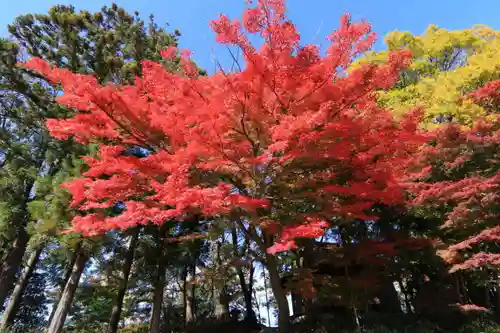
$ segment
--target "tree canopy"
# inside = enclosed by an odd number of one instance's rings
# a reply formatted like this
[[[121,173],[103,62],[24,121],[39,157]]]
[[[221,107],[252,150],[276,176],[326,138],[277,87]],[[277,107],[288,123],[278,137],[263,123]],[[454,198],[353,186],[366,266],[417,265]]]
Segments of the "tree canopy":
[[[231,51],[233,70],[206,74],[179,45],[180,31],[160,29],[151,15],[148,22],[114,4],[94,13],[63,5],[52,7],[47,14],[22,14],[9,27],[10,40],[0,40],[0,257],[0,305],[4,305],[0,330],[58,333],[99,332],[195,333],[209,331],[261,332],[275,326],[278,332],[379,332],[479,332],[498,329],[500,291],[498,269],[500,262],[500,170],[499,149],[500,67],[498,61],[498,31],[482,25],[455,32],[431,25],[422,36],[396,31],[386,36],[386,51],[370,51],[376,37],[368,23],[343,15],[325,50],[302,43],[295,25],[288,19],[283,0],[260,0],[248,4],[240,21],[222,15],[210,23],[218,42],[236,49],[242,60]],[[253,35],[263,40],[258,46],[252,45]]]

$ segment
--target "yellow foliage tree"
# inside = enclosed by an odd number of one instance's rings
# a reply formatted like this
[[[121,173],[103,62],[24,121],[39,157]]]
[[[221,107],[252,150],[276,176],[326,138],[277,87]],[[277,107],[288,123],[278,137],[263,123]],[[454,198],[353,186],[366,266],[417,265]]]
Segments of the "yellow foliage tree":
[[[452,120],[463,125],[469,126],[478,117],[488,116],[487,111],[462,97],[468,93],[490,81],[500,78],[500,31],[492,29],[486,26],[475,26],[471,29],[450,31],[431,24],[422,36],[415,36],[408,32],[393,31],[384,39],[388,49],[380,52],[369,52],[356,63],[380,63],[386,61],[389,52],[402,48],[409,49],[413,55],[413,63],[406,71],[401,74],[400,80],[396,87],[386,91],[381,91],[379,101],[383,106],[391,108],[398,114],[404,113],[409,109],[416,106],[424,106],[425,110],[424,127],[431,127],[438,123]]]

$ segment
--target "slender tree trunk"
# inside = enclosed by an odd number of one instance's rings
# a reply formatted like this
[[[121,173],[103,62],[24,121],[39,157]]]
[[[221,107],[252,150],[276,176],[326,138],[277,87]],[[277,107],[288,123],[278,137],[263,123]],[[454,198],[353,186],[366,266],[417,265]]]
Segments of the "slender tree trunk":
[[[458,274],[454,274],[453,277],[455,284],[456,295],[457,297],[458,303],[463,304],[463,299],[461,291],[460,283]]]
[[[70,261],[67,267],[66,272],[61,284],[60,285],[60,292],[58,293],[57,300],[54,304],[51,311],[49,318],[47,322],[49,323],[51,322],[57,308],[57,306],[61,299],[61,297],[64,291],[64,289],[69,280],[70,277],[74,266],[76,262],[77,257],[75,253],[73,253]]]
[[[244,273],[242,268],[240,266],[237,270],[238,277],[244,298],[246,311],[245,320],[250,322],[251,321],[255,322],[256,320],[255,312],[253,311],[252,300],[253,275],[254,268],[252,262],[250,270],[249,284],[247,286],[245,279]],[[231,230],[232,238],[233,250],[235,258],[240,258],[243,256],[238,249],[238,242],[237,231],[234,226]]]
[[[492,307],[490,293],[490,289],[486,284],[484,287],[484,292],[485,304],[487,309],[491,309]]]
[[[305,314],[304,303],[304,298],[300,293],[295,290],[292,290],[291,293],[292,307],[293,315],[294,317]],[[304,257],[300,258],[294,262],[296,268],[301,269],[305,268],[304,265],[305,267],[306,259],[305,261]],[[306,251],[306,249],[303,250]]]
[[[294,318],[296,316],[302,315],[304,312],[303,305],[303,301],[302,296],[297,293],[291,293],[292,305],[293,314]]]
[[[157,275],[154,284],[154,289],[152,309],[149,329],[149,333],[161,333],[161,320],[163,300],[165,282],[166,266],[164,249],[165,247],[163,237],[160,237],[159,244],[159,257]]]
[[[213,262],[217,272],[215,278],[213,279],[214,299],[213,298],[215,309],[215,317],[219,320],[225,320],[229,318],[229,303],[227,297],[225,282],[226,282],[223,273],[219,272],[219,269],[222,263],[222,259],[220,255],[220,251],[221,245],[218,241],[212,242],[212,249],[211,247]]]
[[[0,326],[0,330],[6,330],[8,326],[12,323],[19,305],[19,303],[29,280],[34,270],[37,263],[44,247],[41,246],[36,249],[32,251],[29,257],[25,268],[23,272],[19,278],[14,289],[9,302],[3,314],[2,321]]]
[[[76,259],[73,266],[70,276],[59,301],[58,304],[48,328],[47,333],[57,333],[61,332],[70,309],[81,276],[84,270],[88,257],[83,251],[78,251],[76,255]]]
[[[214,287],[214,298],[215,308],[214,312],[215,316],[218,320],[225,320],[229,318],[229,302],[227,301],[227,297],[225,289],[225,287],[219,283],[215,283],[217,284]]]
[[[406,309],[406,313],[408,314],[412,314],[413,312],[413,307],[411,301],[412,296],[409,291],[407,287],[403,284],[403,280],[401,278],[397,280],[397,282],[400,288],[400,292],[401,292],[404,298],[404,304]]]
[[[115,333],[117,332],[123,305],[123,301],[126,293],[131,269],[134,259],[134,255],[138,240],[139,234],[139,228],[135,228],[132,233],[130,243],[124,259],[125,259],[122,270],[122,276],[119,283],[118,291],[116,301],[112,309],[108,327],[108,333]]]
[[[497,284],[495,288],[496,298],[496,304],[495,311],[497,315],[498,318],[500,318],[500,286]]]
[[[349,295],[349,300],[350,308],[351,308],[353,312],[354,324],[355,324],[357,329],[359,330],[360,329],[360,325],[357,307],[354,298],[353,289],[352,291],[351,281],[347,264],[345,262],[344,264],[345,276],[347,280],[347,284]]]
[[[214,286],[214,298],[215,308],[214,312],[217,319],[223,321],[223,320],[227,320],[229,317],[229,305],[224,287],[216,286]]]
[[[271,286],[272,291],[277,304],[278,312],[278,332],[283,333],[287,333],[290,331],[288,329],[289,325],[290,315],[288,303],[285,291],[282,287],[278,269],[278,264],[276,258],[272,255],[267,254],[265,264],[266,262],[266,267],[269,273]]]
[[[256,317],[255,313],[253,309],[252,296],[253,282],[253,278],[254,268],[252,262],[252,266],[250,269],[250,273],[248,286],[245,282],[244,275],[242,269],[238,269],[238,274],[244,297],[246,312],[245,320],[249,322],[256,322]]]
[[[20,211],[18,216],[12,221],[14,226],[18,226],[19,230],[15,239],[14,238],[12,249],[2,264],[1,262],[0,275],[0,309],[5,301],[7,296],[14,286],[15,277],[22,263],[22,260],[26,251],[29,238],[26,228],[29,216],[27,204],[28,204],[32,190],[34,186],[35,180],[31,179],[26,185],[20,205]],[[41,153],[35,165],[36,169],[39,170],[43,163],[46,149],[46,145],[42,143]]]
[[[185,323],[186,325],[194,321],[195,315],[194,303],[195,291],[195,287],[194,282],[195,274],[194,270],[195,270],[196,266],[188,264],[185,268],[184,285],[183,287],[184,291],[184,299]],[[193,266],[195,267],[193,271]]]
[[[461,272],[459,272],[460,285],[461,285],[463,295],[464,303],[471,303],[471,301],[469,297],[469,294],[466,282]]]
[[[12,249],[5,260],[2,266],[2,270],[0,276],[0,306],[3,305],[9,293],[14,286],[15,277],[17,273],[22,262],[23,257],[26,251],[27,246],[29,238],[24,226],[22,226],[19,230],[18,234],[16,238],[13,243]]]
[[[389,313],[397,314],[402,312],[401,302],[398,294],[394,286],[393,282],[389,277],[382,282],[380,297],[380,301],[383,309]],[[405,302],[407,298],[405,290],[401,285],[401,291],[405,296]],[[407,301],[406,307],[410,305]],[[411,309],[411,308],[407,310],[411,313]]]

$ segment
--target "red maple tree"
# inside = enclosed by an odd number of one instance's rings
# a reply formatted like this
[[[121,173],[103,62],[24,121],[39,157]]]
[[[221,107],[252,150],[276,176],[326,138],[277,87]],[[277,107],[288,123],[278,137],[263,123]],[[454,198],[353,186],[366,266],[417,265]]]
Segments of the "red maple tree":
[[[500,264],[500,254],[496,246],[500,238],[500,117],[498,113],[500,106],[500,79],[489,83],[466,96],[485,108],[489,114],[485,119],[478,120],[471,129],[464,129],[452,124],[443,127],[437,132],[433,144],[427,145],[412,162],[418,173],[410,187],[415,194],[413,204],[435,212],[442,212],[445,221],[442,227],[451,233],[451,239],[455,242],[440,252],[443,258],[451,264],[451,271],[481,267]]]
[[[391,87],[397,81],[400,70],[408,65],[410,57],[407,51],[392,52],[384,65],[367,64],[347,72],[352,60],[372,46],[375,36],[367,22],[352,23],[348,15],[342,16],[339,28],[329,36],[330,44],[323,56],[315,45],[300,45],[299,33],[285,15],[284,3],[280,0],[259,0],[255,7],[246,10],[241,23],[223,15],[211,24],[219,43],[238,46],[244,57],[246,66],[237,72],[227,73],[222,70],[210,76],[199,76],[188,52],[180,52],[182,71],[170,74],[158,63],[143,60],[143,74],[131,85],[100,85],[93,76],[74,74],[69,71],[52,67],[41,59],[31,59],[25,66],[40,73],[52,82],[61,84],[65,92],[57,101],[78,111],[69,119],[49,119],[46,124],[55,138],[71,137],[80,142],[98,143],[98,155],[84,157],[88,169],[81,177],[64,185],[74,195],[72,204],[85,213],[74,218],[72,230],[89,235],[150,222],[160,224],[169,219],[181,220],[191,213],[213,216],[238,213],[238,223],[262,229],[265,235],[280,235],[273,244],[266,241],[261,244],[270,253],[295,248],[294,239],[300,237],[318,238],[334,220],[374,219],[368,212],[374,203],[393,204],[406,200],[399,180],[408,159],[426,138],[417,131],[419,112],[412,112],[403,120],[395,121],[390,111],[376,106],[376,90]],[[140,147],[149,151],[149,155],[143,158],[122,154],[131,147]],[[265,42],[258,50],[249,41],[245,32],[260,34]],[[121,201],[126,208],[119,216],[107,216],[106,210]],[[179,51],[173,48],[161,52],[166,59],[178,56]]]

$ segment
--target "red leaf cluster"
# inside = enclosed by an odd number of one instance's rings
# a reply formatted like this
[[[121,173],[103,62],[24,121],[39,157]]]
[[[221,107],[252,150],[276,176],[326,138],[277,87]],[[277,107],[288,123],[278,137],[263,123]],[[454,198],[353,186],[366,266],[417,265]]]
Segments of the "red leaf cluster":
[[[432,209],[446,207],[445,221],[442,227],[459,235],[459,241],[440,252],[444,259],[453,265],[451,270],[470,269],[488,265],[498,265],[500,261],[500,254],[488,253],[489,244],[494,244],[500,240],[500,135],[500,117],[490,115],[489,120],[478,120],[471,129],[462,129],[455,125],[449,125],[442,128],[436,133],[435,145],[428,145],[415,158],[412,162],[413,171],[410,176],[415,181],[408,184],[410,189],[415,195],[412,204]],[[468,96],[478,103],[486,106],[500,108],[500,98],[499,81],[493,81],[478,89]]]
[[[409,158],[426,138],[416,130],[420,115],[416,112],[399,122],[392,118],[391,112],[376,106],[376,91],[396,83],[400,71],[410,63],[408,51],[392,52],[386,64],[380,65],[367,64],[345,73],[353,59],[372,46],[375,36],[366,22],[352,23],[348,15],[342,17],[339,28],[330,35],[330,45],[323,56],[315,45],[301,46],[299,33],[285,15],[284,3],[280,0],[260,0],[255,7],[245,11],[242,24],[223,15],[211,24],[219,43],[237,45],[244,56],[246,66],[237,73],[220,72],[206,77],[195,76],[194,65],[185,52],[181,56],[182,73],[168,73],[160,63],[143,60],[143,74],[131,85],[99,85],[95,78],[55,68],[39,59],[32,59],[24,65],[64,87],[64,95],[58,98],[59,102],[78,111],[75,116],[68,119],[49,119],[47,124],[53,136],[60,138],[73,137],[76,141],[99,143],[98,156],[84,158],[89,168],[83,176],[64,185],[73,195],[73,204],[86,213],[74,219],[73,230],[88,235],[150,222],[159,224],[169,219],[182,219],[187,213],[195,211],[209,217],[238,210],[250,221],[276,213],[290,217],[271,253],[293,248],[295,237],[316,237],[322,234],[322,228],[333,216],[366,219],[373,219],[365,212],[376,202],[390,204],[403,202],[404,198],[399,179]],[[312,211],[304,214],[282,210],[291,202],[301,203],[315,201]],[[123,151],[136,145],[150,151],[147,157],[124,156]],[[119,200],[127,209],[119,216],[106,216],[105,211]],[[245,31],[262,35],[264,43],[258,50],[250,43]],[[161,52],[169,60],[177,54],[176,48]],[[278,186],[282,191],[269,191]]]

